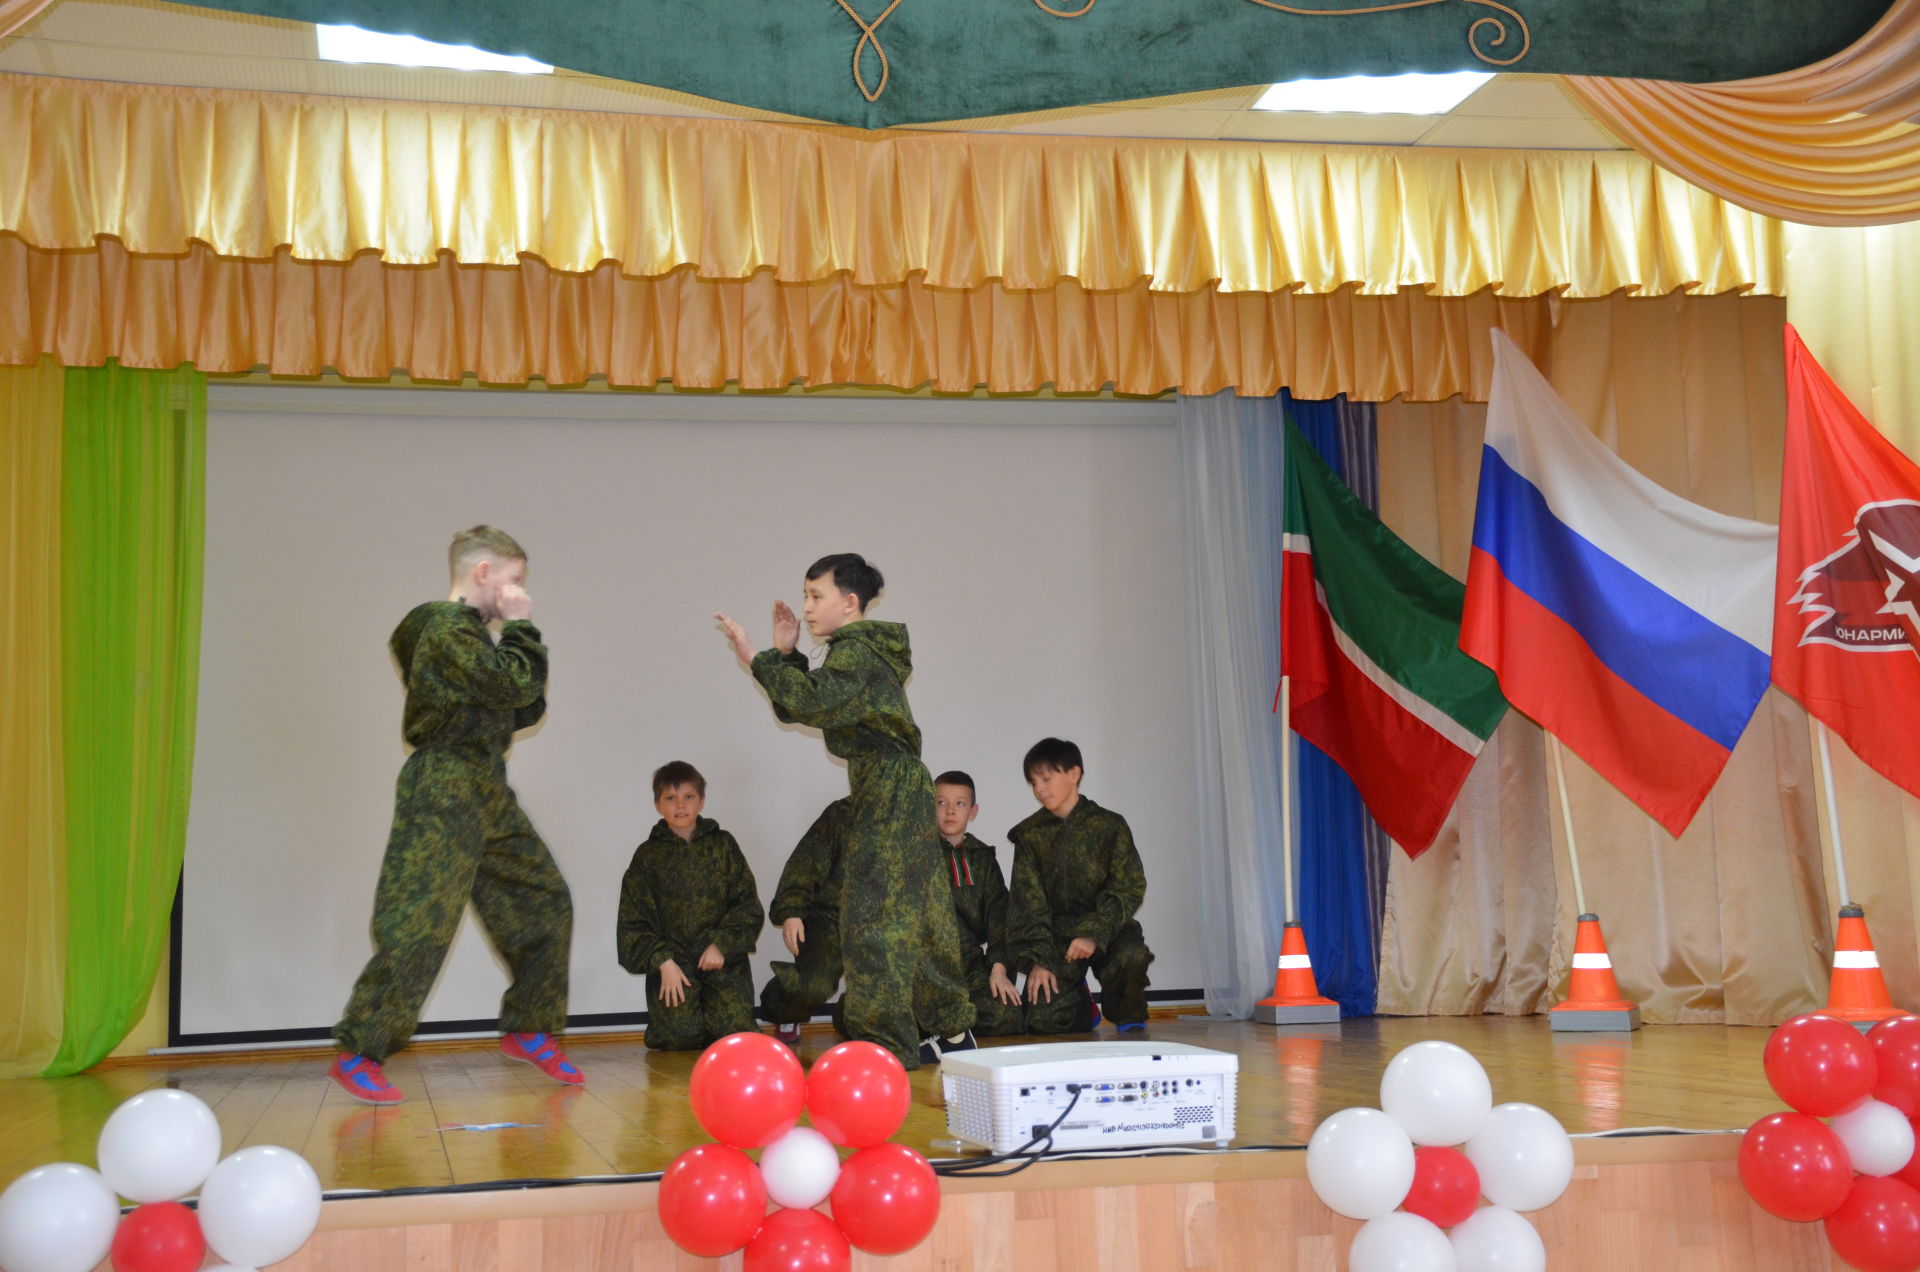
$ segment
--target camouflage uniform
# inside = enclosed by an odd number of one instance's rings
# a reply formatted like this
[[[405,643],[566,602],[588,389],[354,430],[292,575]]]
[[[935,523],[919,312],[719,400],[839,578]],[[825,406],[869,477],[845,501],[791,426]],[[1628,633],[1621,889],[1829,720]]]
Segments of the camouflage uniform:
[[[841,981],[843,966],[840,935],[840,911],[843,882],[842,845],[851,808],[851,798],[843,798],[830,804],[810,827],[787,860],[767,914],[776,929],[796,916],[804,922],[805,937],[794,962],[775,961],[771,965],[772,975],[760,998],[760,1017],[773,1024],[797,1024],[807,1020],[834,995]]]
[[[705,816],[696,821],[692,838],[684,841],[662,819],[636,850],[623,879],[617,925],[618,960],[627,971],[645,976],[649,1024],[644,1040],[649,1049],[698,1050],[731,1033],[756,1031],[749,957],[762,927],[759,899],[751,870],[733,836]],[[671,958],[690,981],[679,1006],[665,1006],[660,999],[661,965]],[[718,946],[726,961],[720,969],[701,971],[697,962],[709,944]]]
[[[505,623],[496,647],[479,612],[462,602],[422,604],[407,615],[389,640],[407,689],[402,732],[413,748],[397,780],[394,818],[376,890],[372,927],[376,951],[356,982],[344,1016],[333,1031],[341,1049],[379,1061],[406,1045],[469,899],[513,979],[501,1002],[502,1031],[558,1033],[565,1028],[572,913],[568,886],[506,782],[506,756],[513,734],[543,717],[548,654],[536,627],[524,620]]]
[[[919,1019],[940,1034],[955,1035],[972,1027],[974,1012],[966,992],[953,908],[942,884],[933,834],[934,800],[930,775],[920,759],[920,738],[903,687],[912,666],[906,628],[898,624],[859,619],[833,634],[823,666],[809,672],[805,655],[769,649],[756,654],[751,667],[782,721],[821,728],[829,752],[848,761],[850,809],[843,848],[842,945],[846,982],[845,1017],[849,1035],[886,1046],[910,1069],[918,1067]]]
[[[993,847],[968,834],[958,847],[940,841],[961,941],[967,987],[976,1011],[975,1033],[982,1036],[1016,1035],[1027,1032],[1023,1008],[1009,1005],[994,998],[989,985],[991,966],[1001,963],[1013,978],[1015,963],[1006,939],[1009,893]]]
[[[1135,916],[1145,897],[1146,885],[1142,864],[1125,819],[1082,795],[1064,820],[1042,808],[1008,832],[1015,846],[1008,922],[1010,943],[1021,972],[1038,966],[1056,974],[1060,991],[1050,1001],[1027,1004],[1027,1029],[1034,1034],[1083,1032],[1091,1027],[1091,1003],[1085,983],[1089,970],[1101,985],[1104,1015],[1117,1025],[1146,1022],[1147,968],[1153,958]],[[1066,962],[1067,946],[1077,937],[1091,938],[1097,948],[1090,960]]]

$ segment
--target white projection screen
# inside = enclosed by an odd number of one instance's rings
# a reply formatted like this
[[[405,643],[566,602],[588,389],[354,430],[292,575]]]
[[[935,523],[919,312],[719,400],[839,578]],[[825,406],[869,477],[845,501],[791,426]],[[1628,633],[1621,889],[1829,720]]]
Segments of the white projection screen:
[[[228,384],[210,392],[203,651],[193,794],[178,935],[175,1045],[267,1043],[324,1036],[370,951],[369,916],[400,763],[402,689],[385,642],[412,605],[446,595],[445,548],[453,530],[484,521],[507,529],[528,548],[535,619],[552,651],[548,718],[516,740],[508,775],[571,885],[575,913],[570,1010],[577,1028],[637,1023],[644,987],[615,962],[617,891],[631,851],[655,822],[648,775],[667,759],[688,759],[709,778],[708,812],[739,838],[766,901],[792,844],[846,780],[813,731],[781,725],[710,616],[726,609],[764,643],[774,597],[798,604],[804,567],[827,551],[862,551],[889,580],[872,616],[908,624],[917,662],[909,687],[932,769],[969,769],[979,782],[979,834],[1011,862],[1004,831],[1036,807],[1019,774],[1024,748],[1049,733],[1077,740],[1088,758],[1084,792],[1130,819],[1150,877],[1142,924],[1157,955],[1153,990],[1196,998],[1202,969],[1188,833],[1193,813],[1174,404],[402,389]],[[423,1013],[423,1033],[483,1029],[496,1017],[506,975],[470,913]],[[754,958],[756,985],[781,945],[769,927]]]

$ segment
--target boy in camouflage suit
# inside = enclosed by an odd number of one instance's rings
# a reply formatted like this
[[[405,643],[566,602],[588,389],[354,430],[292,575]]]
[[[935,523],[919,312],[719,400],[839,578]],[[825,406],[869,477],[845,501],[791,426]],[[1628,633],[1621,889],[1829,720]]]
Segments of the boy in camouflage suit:
[[[446,600],[419,605],[402,621],[389,642],[407,688],[402,732],[413,749],[397,780],[394,818],[376,890],[372,927],[376,950],[355,984],[345,1014],[333,1031],[341,1049],[328,1074],[355,1099],[378,1104],[398,1103],[402,1094],[385,1080],[381,1062],[408,1042],[469,900],[513,977],[500,1009],[503,1052],[570,1086],[585,1083],[552,1036],[565,1027],[571,928],[570,890],[506,781],[506,755],[515,732],[537,723],[544,715],[548,652],[530,618],[526,554],[508,534],[480,525],[455,536],[448,554],[454,585]],[[497,646],[488,628],[502,622]]]
[[[800,1026],[833,996],[842,978],[840,911],[843,885],[842,846],[851,808],[850,796],[830,803],[800,840],[786,863],[767,913],[795,961],[771,963],[772,976],[760,995],[760,1018],[776,1025],[776,1036],[793,1046],[800,1041]]]
[[[785,602],[775,602],[773,647],[755,654],[742,625],[723,615],[716,615],[771,700],[779,720],[821,728],[828,751],[848,762],[850,810],[845,838],[841,927],[847,1033],[886,1047],[910,1069],[941,1051],[972,1047],[973,1006],[967,997],[952,904],[941,884],[939,853],[927,829],[933,820],[933,787],[920,755],[920,737],[903,688],[912,663],[905,626],[865,619],[864,610],[883,584],[879,572],[857,554],[838,554],[818,560],[807,572],[804,610],[811,635],[829,643],[825,663],[814,671],[797,651],[798,620]],[[937,1035],[922,1041],[915,1016]]]
[[[1144,1030],[1147,1017],[1147,969],[1153,957],[1135,916],[1147,891],[1143,868],[1125,819],[1078,793],[1084,770],[1079,748],[1070,742],[1047,737],[1026,755],[1023,770],[1042,808],[1008,832],[1015,846],[1009,913],[1009,938],[1017,965],[1026,971],[1027,1029],[1034,1034],[1087,1032],[1101,1020],[1085,983],[1089,970],[1102,986],[1106,1014],[1123,1034]]]
[[[706,781],[692,765],[676,760],[656,770],[651,781],[660,820],[634,854],[623,879],[617,923],[618,960],[628,972],[645,976],[649,1025],[644,1040],[649,1049],[700,1050],[730,1033],[756,1031],[749,959],[761,927],[760,907],[752,872],[733,836],[702,814]]]
[[[1014,961],[1006,943],[1009,893],[993,847],[978,840],[967,828],[979,815],[974,782],[968,774],[956,770],[943,773],[934,779],[937,827],[943,841],[946,874],[960,932],[967,987],[976,1012],[974,1031],[978,1036],[1004,1036],[1026,1033],[1021,997],[1008,972]]]

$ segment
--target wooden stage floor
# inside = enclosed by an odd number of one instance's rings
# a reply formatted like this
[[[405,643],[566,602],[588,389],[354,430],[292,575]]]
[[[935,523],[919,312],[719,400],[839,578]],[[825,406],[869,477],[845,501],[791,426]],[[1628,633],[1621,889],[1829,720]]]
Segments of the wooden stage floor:
[[[324,1077],[331,1052],[275,1052],[115,1061],[73,1078],[0,1081],[0,1185],[37,1165],[64,1160],[92,1164],[98,1129],[118,1103],[143,1089],[169,1085],[194,1092],[211,1104],[224,1132],[223,1152],[261,1143],[297,1149],[313,1164],[327,1190],[431,1189],[504,1180],[626,1176],[659,1172],[682,1150],[706,1139],[689,1111],[685,1090],[694,1055],[650,1052],[632,1035],[572,1039],[569,1054],[589,1079],[585,1089],[562,1088],[482,1042],[425,1044],[396,1055],[386,1071],[409,1098],[397,1107],[376,1109],[353,1101]],[[1630,1035],[1554,1035],[1544,1017],[1370,1018],[1308,1034],[1187,1014],[1155,1013],[1150,1037],[1235,1052],[1241,1057],[1237,1147],[1304,1145],[1319,1120],[1342,1107],[1377,1104],[1379,1074],[1398,1049],[1430,1037],[1455,1042],[1476,1054],[1491,1074],[1495,1102],[1526,1101],[1549,1109],[1575,1134],[1642,1128],[1736,1130],[1783,1106],[1768,1090],[1760,1064],[1768,1029],[1701,1025],[1650,1026]],[[946,1130],[935,1068],[914,1073],[914,1108],[898,1139],[934,1157]],[[810,1027],[800,1053],[809,1062],[835,1041],[825,1024]],[[451,1129],[504,1123],[498,1129]]]

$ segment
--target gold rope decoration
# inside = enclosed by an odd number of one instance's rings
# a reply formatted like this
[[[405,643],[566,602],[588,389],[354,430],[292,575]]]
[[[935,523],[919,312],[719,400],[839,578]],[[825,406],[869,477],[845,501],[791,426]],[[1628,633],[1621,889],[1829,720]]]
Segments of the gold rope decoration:
[[[838,0],[839,5],[852,19],[862,32],[853,52],[852,71],[856,86],[866,100],[870,102],[876,101],[885,91],[890,75],[890,66],[885,52],[878,39],[877,31],[903,0],[892,0],[870,25],[860,15],[848,0]],[[862,50],[870,44],[881,61],[881,73],[878,85],[869,91],[861,66]]]
[[[1498,10],[1517,24],[1521,38],[1520,50],[1510,58],[1496,58],[1481,49],[1478,42],[1485,26],[1494,30],[1486,44],[1494,49],[1505,43],[1509,33],[1504,19],[1492,16],[1482,16],[1471,24],[1468,31],[1469,49],[1481,60],[1495,66],[1511,66],[1525,56],[1530,48],[1530,30],[1523,16],[1500,0],[1460,0]],[[1294,16],[1354,16],[1406,10],[1453,2],[1453,0],[1414,0],[1345,9],[1313,9],[1279,3],[1274,0],[1250,0],[1263,7]],[[1092,9],[1096,0],[1090,0],[1079,10],[1068,12],[1055,9],[1043,0],[1033,0],[1037,7],[1055,17],[1070,18],[1083,16]]]

